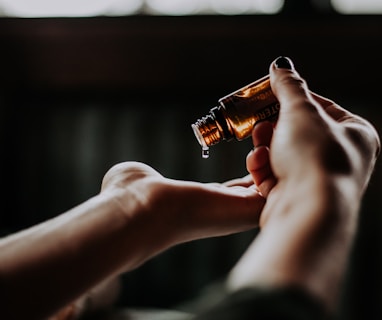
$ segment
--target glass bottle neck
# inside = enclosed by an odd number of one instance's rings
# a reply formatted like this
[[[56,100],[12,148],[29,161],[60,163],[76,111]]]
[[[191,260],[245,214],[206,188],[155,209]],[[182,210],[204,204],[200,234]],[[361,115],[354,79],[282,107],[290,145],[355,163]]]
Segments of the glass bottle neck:
[[[216,107],[211,109],[209,114],[196,121],[192,126],[195,135],[199,143],[203,147],[208,147],[218,143],[223,140],[227,140],[232,138],[232,135],[229,131],[228,126],[222,111],[222,107]]]

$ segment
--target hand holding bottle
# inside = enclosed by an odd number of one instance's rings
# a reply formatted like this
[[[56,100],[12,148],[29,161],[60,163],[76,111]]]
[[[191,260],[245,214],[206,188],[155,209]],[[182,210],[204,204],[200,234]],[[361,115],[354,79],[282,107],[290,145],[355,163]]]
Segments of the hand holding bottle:
[[[310,91],[306,83],[295,70],[291,61],[287,58],[281,57],[270,66],[271,87],[280,104],[279,118],[275,127],[268,122],[258,123],[254,128],[252,137],[255,149],[247,156],[247,167],[260,191],[266,197],[267,201],[260,218],[261,232],[232,271],[228,283],[232,289],[255,286],[270,288],[297,287],[309,293],[320,301],[330,310],[337,301],[355,232],[359,209],[362,197],[373,170],[380,147],[380,142],[375,129],[368,121],[342,108],[333,102]]]
[[[339,106],[332,101],[309,91],[306,82],[298,75],[289,59],[281,58],[271,65],[270,72],[272,89],[281,105],[280,115],[275,130],[273,125],[267,122],[257,124],[252,135],[255,150],[249,154],[247,160],[247,167],[260,191],[264,196],[269,197],[274,193],[278,193],[286,185],[293,185],[294,189],[299,186],[305,181],[324,180],[329,181],[335,178],[342,177],[351,181],[354,185],[357,201],[361,197],[373,170],[380,146],[378,135],[372,125],[366,120],[350,112]]]

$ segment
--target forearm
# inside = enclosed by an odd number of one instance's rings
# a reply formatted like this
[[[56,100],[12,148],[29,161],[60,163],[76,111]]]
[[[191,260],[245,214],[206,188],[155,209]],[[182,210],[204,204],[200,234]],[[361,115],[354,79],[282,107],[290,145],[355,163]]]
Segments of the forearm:
[[[272,211],[272,215],[254,243],[234,269],[229,280],[229,286],[234,289],[249,286],[279,287],[295,285],[303,288],[323,301],[329,309],[338,296],[338,292],[346,266],[355,231],[356,219],[356,212],[358,208],[358,198],[354,184],[350,179],[334,178],[330,181],[325,181],[318,176],[318,180],[310,179],[311,183],[305,184],[301,183],[292,191],[291,186],[281,186],[274,192],[284,192],[282,196],[277,195],[279,200],[272,208],[265,208]]]
[[[142,253],[147,251],[142,249],[137,238],[137,234],[134,230],[134,221],[129,221],[121,211],[113,196],[108,196],[101,194],[66,213],[54,219],[4,239],[0,243],[0,289],[2,304],[2,314],[11,314],[15,318],[41,319],[65,305],[70,303],[79,296],[107,277],[113,276],[126,269],[134,268],[144,260]]]

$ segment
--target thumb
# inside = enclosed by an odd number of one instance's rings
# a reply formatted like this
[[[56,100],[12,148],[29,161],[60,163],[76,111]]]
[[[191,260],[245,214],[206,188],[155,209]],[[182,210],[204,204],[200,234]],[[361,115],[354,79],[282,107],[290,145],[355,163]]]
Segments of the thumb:
[[[315,104],[305,81],[298,73],[295,69],[293,63],[289,58],[281,56],[272,63],[270,67],[270,77],[272,90],[282,107],[279,113],[287,113],[299,111],[298,109],[302,108],[306,109],[307,106]]]

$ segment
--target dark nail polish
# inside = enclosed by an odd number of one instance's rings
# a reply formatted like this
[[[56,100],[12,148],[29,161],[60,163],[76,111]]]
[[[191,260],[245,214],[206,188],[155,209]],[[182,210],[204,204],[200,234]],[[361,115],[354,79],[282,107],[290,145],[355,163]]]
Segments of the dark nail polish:
[[[277,58],[275,62],[275,66],[278,68],[285,69],[293,69],[293,66],[291,60],[289,58],[282,56],[278,58]]]

